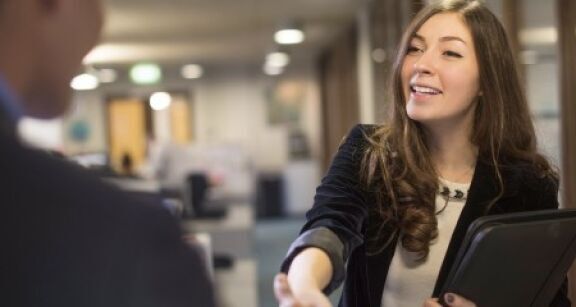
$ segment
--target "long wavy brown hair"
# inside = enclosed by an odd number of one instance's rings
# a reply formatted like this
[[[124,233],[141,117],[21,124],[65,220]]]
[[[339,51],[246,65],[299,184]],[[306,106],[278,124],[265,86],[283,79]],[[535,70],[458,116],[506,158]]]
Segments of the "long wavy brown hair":
[[[366,136],[368,143],[363,156],[361,173],[364,182],[376,197],[378,222],[368,224],[376,234],[368,241],[368,252],[379,253],[399,234],[402,245],[406,250],[418,253],[423,260],[428,254],[430,242],[437,236],[437,221],[435,211],[435,197],[438,187],[438,175],[431,159],[424,128],[417,122],[408,118],[401,76],[401,69],[411,39],[419,28],[433,15],[447,12],[458,13],[471,31],[478,63],[480,90],[484,95],[479,96],[474,116],[471,143],[478,147],[478,159],[494,168],[500,194],[492,201],[491,206],[501,197],[504,189],[500,168],[509,161],[526,161],[542,174],[557,177],[546,159],[537,152],[535,133],[528,106],[518,74],[516,64],[503,27],[496,16],[478,1],[453,0],[437,2],[426,7],[417,14],[404,33],[392,71],[390,82],[392,105],[391,119],[388,124],[379,126]]]

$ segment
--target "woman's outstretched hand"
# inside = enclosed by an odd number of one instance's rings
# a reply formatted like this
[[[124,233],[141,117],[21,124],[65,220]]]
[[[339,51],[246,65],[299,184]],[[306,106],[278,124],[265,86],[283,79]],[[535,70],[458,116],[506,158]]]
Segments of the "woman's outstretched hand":
[[[444,301],[446,302],[448,306],[455,307],[476,307],[476,304],[466,299],[461,296],[451,293],[447,293],[444,297]],[[438,303],[438,299],[434,298],[430,298],[424,302],[423,307],[441,307],[443,306]]]
[[[283,273],[280,273],[275,276],[274,283],[274,289],[275,295],[280,307],[332,307],[332,305],[326,296],[321,290],[309,287],[305,287],[301,289],[292,289],[289,284],[287,276]]]

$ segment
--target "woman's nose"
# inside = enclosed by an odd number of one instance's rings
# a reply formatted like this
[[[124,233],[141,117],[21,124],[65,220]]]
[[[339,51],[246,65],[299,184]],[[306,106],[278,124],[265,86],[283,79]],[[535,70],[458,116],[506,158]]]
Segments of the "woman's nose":
[[[422,74],[432,74],[433,70],[433,66],[431,54],[428,52],[423,52],[418,59],[414,62],[413,67],[415,71],[416,72]]]

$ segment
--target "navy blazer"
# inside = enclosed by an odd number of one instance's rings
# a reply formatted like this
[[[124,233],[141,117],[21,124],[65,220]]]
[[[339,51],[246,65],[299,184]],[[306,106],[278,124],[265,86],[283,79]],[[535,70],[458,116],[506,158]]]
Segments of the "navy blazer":
[[[388,271],[397,243],[398,237],[393,237],[391,243],[378,254],[367,254],[366,242],[377,235],[368,224],[380,222],[376,212],[369,209],[375,202],[374,196],[363,187],[359,179],[360,163],[366,143],[365,136],[374,126],[357,125],[352,130],[337,152],[327,173],[317,190],[313,208],[307,212],[307,220],[298,239],[292,244],[281,270],[287,272],[291,262],[298,252],[307,247],[312,246],[318,247],[326,251],[333,265],[333,279],[324,291],[328,294],[344,280],[344,287],[339,306],[348,307],[381,307],[382,294]],[[541,178],[528,164],[513,163],[501,168],[505,191],[503,195],[487,214],[558,208],[558,183],[549,177]],[[472,181],[468,197],[453,234],[440,270],[432,296],[437,296],[454,260],[469,225],[477,218],[486,214],[487,206],[498,194],[494,168],[483,161],[478,161]],[[567,283],[565,282],[550,306],[571,306],[567,296]]]
[[[24,147],[15,137],[14,128],[0,110],[0,301],[3,306],[80,307],[140,307],[144,306],[155,307],[214,306],[213,290],[200,256],[185,244],[177,221],[164,209],[156,205],[137,202],[118,190],[106,184],[79,167],[39,151]]]

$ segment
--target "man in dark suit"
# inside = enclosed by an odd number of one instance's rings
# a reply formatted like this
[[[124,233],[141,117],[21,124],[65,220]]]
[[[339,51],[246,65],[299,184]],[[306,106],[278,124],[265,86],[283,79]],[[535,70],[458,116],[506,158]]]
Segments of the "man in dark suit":
[[[16,136],[15,127],[19,118],[25,114],[39,118],[48,118],[60,115],[67,109],[70,96],[69,81],[79,68],[82,59],[98,40],[102,22],[102,10],[100,0],[0,0],[0,306],[139,306],[169,307],[184,306],[214,306],[213,291],[200,257],[183,242],[177,222],[160,206],[136,202],[77,167],[59,159],[23,146]]]

